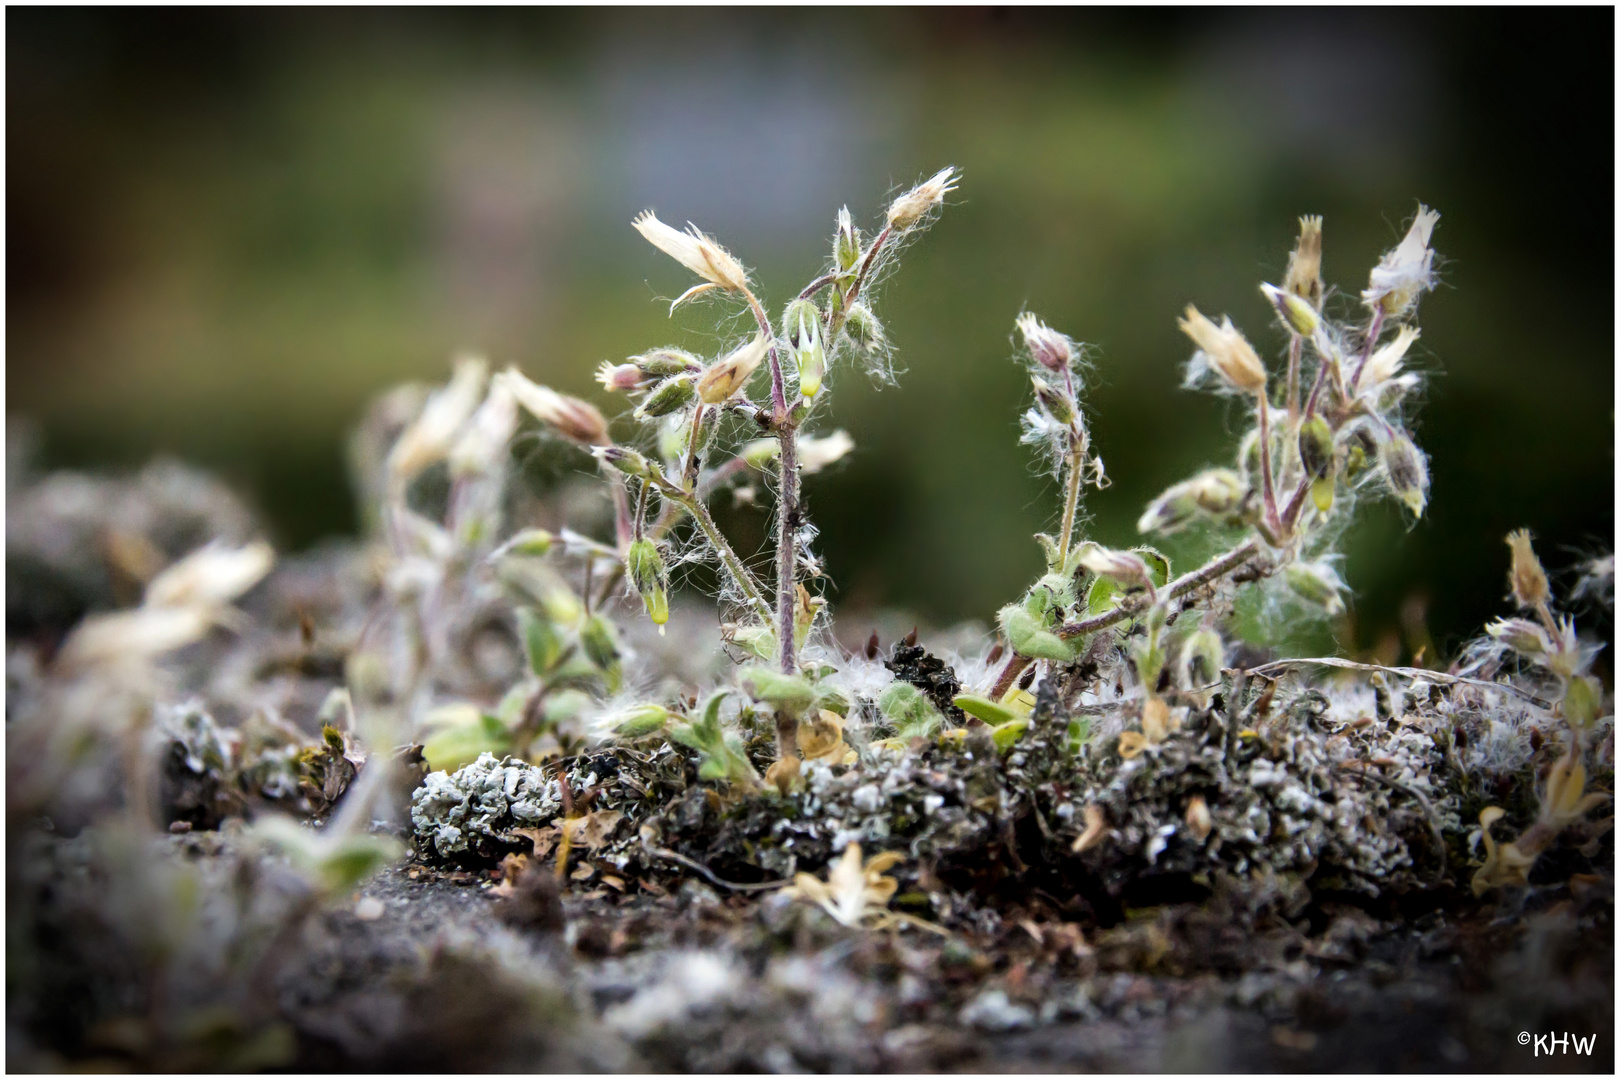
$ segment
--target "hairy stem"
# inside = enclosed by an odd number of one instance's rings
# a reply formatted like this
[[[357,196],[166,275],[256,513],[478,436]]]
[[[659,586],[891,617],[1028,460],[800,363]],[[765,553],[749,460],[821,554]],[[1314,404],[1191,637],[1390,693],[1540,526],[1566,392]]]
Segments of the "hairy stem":
[[[627,550],[633,535],[630,507],[623,476],[611,471],[608,476],[610,493],[613,501],[615,516],[615,536],[618,550],[621,554]]]
[[[1280,532],[1280,526],[1272,472],[1269,421],[1270,404],[1266,391],[1263,387],[1257,395],[1257,407],[1259,415],[1259,443],[1264,509],[1267,525],[1275,532]]]
[[[1003,698],[1021,673],[1033,660],[1029,657],[1014,652],[1009,655],[1005,664],[990,691],[990,698],[998,702]]]
[[[1358,390],[1363,369],[1370,359],[1382,330],[1385,317],[1382,305],[1378,305],[1374,312],[1364,344],[1361,355],[1358,360],[1350,381],[1350,390]]]
[[[698,452],[699,438],[706,407],[700,403],[695,409],[688,434],[688,442],[687,455],[680,486],[689,491],[695,490],[700,465]]]
[[[1249,539],[1231,550],[1211,560],[1199,568],[1179,577],[1157,592],[1162,599],[1176,599],[1239,568],[1259,553],[1257,540]],[[1057,631],[1059,637],[1068,639],[1095,632],[1132,617],[1151,605],[1150,597],[1143,596],[1122,603],[1111,611],[1074,623],[1066,624]]]
[[[698,526],[714,546],[723,564],[730,573],[734,581],[758,612],[768,618],[772,610],[763,590],[726,540],[703,503],[696,498],[684,492],[666,491],[670,498],[685,508],[693,517]]]
[[[1073,524],[1077,510],[1084,463],[1081,450],[1072,439],[1067,456],[1067,470],[1065,500],[1061,525],[1059,548],[1060,554],[1059,567],[1066,565],[1073,533]]]
[[[757,297],[745,287],[744,294],[761,332],[769,342],[768,359],[772,382],[772,399],[775,426],[780,428],[789,422],[784,375],[772,325]]]
[[[835,272],[830,272],[815,279],[798,294],[798,299],[809,299],[822,289],[835,282],[839,275]]]
[[[777,614],[781,670],[790,675],[796,670],[795,612],[797,555],[796,539],[800,514],[796,449],[790,426],[784,426],[779,432],[780,479],[778,497],[777,574]]]
[[[1301,360],[1303,348],[1303,339],[1298,333],[1292,333],[1290,343],[1286,390],[1286,401],[1290,427],[1297,425],[1300,418],[1300,387],[1299,380]]]

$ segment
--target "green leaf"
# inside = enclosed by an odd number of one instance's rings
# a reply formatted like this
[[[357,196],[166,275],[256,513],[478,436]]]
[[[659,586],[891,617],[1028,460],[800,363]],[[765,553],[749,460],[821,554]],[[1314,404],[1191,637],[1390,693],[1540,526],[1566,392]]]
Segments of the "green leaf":
[[[991,732],[994,742],[998,749],[1005,753],[1030,726],[1029,720],[1024,718],[1017,718],[994,727]]]
[[[447,724],[424,741],[423,755],[431,771],[453,771],[475,760],[481,753],[489,752],[501,757],[511,751],[510,732],[499,717],[486,713],[478,712],[462,722]]]
[[[943,717],[928,698],[916,687],[909,683],[895,682],[885,689],[879,697],[878,706],[883,715],[903,737],[909,738],[931,735],[943,724]]]
[[[814,690],[809,681],[800,676],[781,673],[756,665],[743,669],[739,678],[740,685],[755,700],[797,715],[807,711],[815,698]]]
[[[543,676],[551,672],[562,657],[565,643],[562,633],[556,625],[531,607],[519,607],[517,613],[520,635],[523,642],[530,669],[536,676]]]
[[[1143,546],[1129,549],[1147,564],[1150,579],[1156,588],[1162,588],[1170,581],[1171,566],[1170,560],[1156,549],[1148,546]]]
[[[989,698],[974,694],[963,693],[953,698],[953,704],[968,714],[976,717],[993,726],[1003,724],[1019,718],[1013,711]]]
[[[1097,576],[1088,590],[1086,605],[1089,616],[1103,614],[1117,606],[1121,598],[1121,591],[1119,585],[1111,579]]]

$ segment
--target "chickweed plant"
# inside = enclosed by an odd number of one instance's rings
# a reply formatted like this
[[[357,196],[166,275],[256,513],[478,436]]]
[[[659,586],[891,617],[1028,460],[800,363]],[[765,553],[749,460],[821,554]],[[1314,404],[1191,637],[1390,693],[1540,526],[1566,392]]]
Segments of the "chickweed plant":
[[[1189,303],[1178,324],[1194,346],[1185,385],[1238,399],[1249,417],[1230,465],[1206,469],[1162,492],[1142,513],[1137,528],[1151,538],[1199,527],[1237,538],[1226,551],[1180,575],[1154,546],[1112,549],[1078,535],[1081,494],[1108,482],[1085,419],[1084,385],[1094,353],[1028,311],[1014,320],[1019,357],[1033,388],[1021,435],[1059,480],[1063,497],[1054,533],[1037,535],[1046,571],[998,616],[1000,635],[981,658],[947,666],[906,639],[877,674],[878,642],[850,656],[831,643],[801,478],[852,451],[854,441],[841,429],[824,434],[830,373],[853,366],[887,377],[891,345],[872,307],[873,287],[907,243],[932,223],[959,180],[949,167],[896,198],[869,234],[843,209],[836,215],[827,264],[773,317],[741,262],[695,224],[677,230],[647,210],[632,223],[650,243],[700,279],[671,303],[671,310],[704,298],[744,313],[751,330],[711,357],[664,345],[599,368],[601,386],[628,399],[620,437],[596,406],[536,384],[512,368],[485,383],[483,367],[466,362],[393,446],[388,508],[401,580],[462,589],[487,578],[514,600],[530,675],[491,712],[473,705],[438,707],[426,716],[429,765],[452,768],[486,751],[542,758],[585,746],[576,719],[597,743],[669,742],[698,752],[702,776],[739,798],[764,788],[787,794],[803,787],[805,769],[900,758],[939,738],[981,753],[1011,751],[1037,718],[1036,676],[1052,713],[1068,716],[1060,746],[1071,755],[1112,734],[1120,760],[1129,761],[1163,744],[1193,716],[1213,715],[1214,694],[1243,698],[1247,673],[1227,668],[1229,625],[1239,590],[1254,589],[1323,617],[1344,611],[1347,593],[1334,545],[1368,497],[1390,497],[1416,520],[1429,502],[1429,468],[1409,429],[1410,404],[1423,379],[1409,364],[1419,300],[1437,281],[1430,241],[1440,215],[1423,206],[1356,296],[1339,295],[1322,281],[1323,220],[1304,216],[1282,281],[1258,286],[1274,312],[1279,360],[1272,365],[1229,318],[1213,319]],[[670,615],[670,567],[698,560],[718,568],[723,632],[738,666],[702,699],[640,700],[624,686],[621,637],[606,608],[620,581],[661,632]],[[1593,649],[1553,616],[1526,535],[1514,534],[1515,597],[1536,618],[1500,621],[1470,654],[1473,665],[1498,663],[1504,649],[1558,679],[1554,711],[1577,719],[1548,804],[1563,822],[1597,804],[1583,793],[1583,735],[1602,713],[1603,688],[1585,674]],[[497,484],[520,409],[595,458],[616,510],[613,541],[527,528],[499,541]],[[715,523],[707,502],[731,483],[762,474],[775,494],[774,560],[768,577],[758,576]],[[450,518],[441,527],[408,507],[411,474],[443,457],[451,462]],[[1500,848],[1476,882],[1503,882],[1555,826],[1542,822],[1532,837]],[[432,600],[418,620],[419,653],[430,660],[448,641],[431,627]],[[1220,721],[1229,753],[1247,736],[1236,713]],[[1082,816],[1093,843],[1103,829],[1094,806]],[[763,725],[775,734],[769,752],[755,736]],[[558,557],[580,563],[572,585]]]

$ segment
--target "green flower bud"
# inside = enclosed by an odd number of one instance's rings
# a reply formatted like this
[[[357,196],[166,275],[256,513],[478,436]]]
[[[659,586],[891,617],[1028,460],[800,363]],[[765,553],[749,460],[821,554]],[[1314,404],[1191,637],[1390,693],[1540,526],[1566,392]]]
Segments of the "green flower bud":
[[[520,607],[516,613],[520,636],[531,671],[536,675],[544,675],[550,672],[561,657],[564,647],[564,640],[558,627],[551,621],[532,608]]]
[[[1284,580],[1291,591],[1308,602],[1320,607],[1330,616],[1344,611],[1344,604],[1340,594],[1345,585],[1330,565],[1322,562],[1297,562],[1289,565],[1284,572]]]
[[[667,622],[669,615],[667,592],[667,570],[663,559],[656,546],[651,540],[641,539],[632,542],[626,553],[626,569],[632,585],[643,601],[650,618],[654,624],[661,626]]]
[[[882,346],[884,342],[883,328],[869,307],[863,302],[858,301],[850,305],[845,317],[844,329],[857,348],[863,352],[869,352]]]
[[[1333,476],[1326,476],[1312,481],[1310,487],[1310,493],[1313,503],[1319,512],[1325,514],[1330,510],[1334,501],[1336,484]]]
[[[1320,317],[1315,309],[1307,300],[1269,284],[1261,284],[1261,291],[1274,306],[1284,324],[1294,332],[1304,337],[1311,337],[1320,324]]]
[[[854,269],[860,257],[860,242],[858,230],[854,227],[848,207],[844,207],[837,214],[834,241],[834,264],[840,270],[849,271]]]
[[[1422,453],[1403,432],[1380,441],[1379,458],[1392,493],[1417,517],[1421,517],[1426,504],[1429,481],[1428,469]]]
[[[1592,676],[1571,678],[1563,702],[1563,713],[1567,724],[1581,730],[1590,730],[1601,713],[1602,699],[1601,683]]]
[[[635,450],[617,446],[605,446],[594,448],[593,453],[599,461],[626,475],[650,480],[662,478],[662,470],[657,465]]]
[[[1308,474],[1314,478],[1324,478],[1332,467],[1334,454],[1333,433],[1326,420],[1318,416],[1313,416],[1301,425],[1298,438],[1298,447],[1302,463]]]
[[[667,378],[653,389],[634,412],[635,419],[642,420],[665,416],[689,404],[696,396],[696,376],[688,373]]]
[[[635,705],[614,717],[612,721],[612,730],[622,738],[640,738],[660,730],[666,725],[671,716],[670,712],[661,705],[653,704]]]
[[[702,361],[694,355],[683,350],[671,347],[666,347],[652,350],[647,353],[630,358],[630,362],[636,366],[643,375],[650,379],[663,379],[682,374],[700,372],[703,366]]]
[[[789,675],[759,666],[749,666],[740,673],[739,682],[745,691],[755,700],[796,715],[804,713],[814,701],[815,693],[809,681],[797,675]]]
[[[1039,377],[1031,377],[1036,398],[1042,408],[1058,423],[1067,425],[1072,423],[1075,418],[1073,402],[1062,392]]]
[[[807,398],[815,396],[819,391],[826,369],[826,355],[821,336],[821,312],[811,300],[796,299],[787,305],[783,317],[783,325],[788,346],[798,368],[800,391]]]
[[[1202,471],[1190,481],[1193,496],[1200,509],[1215,516],[1223,516],[1233,514],[1239,510],[1247,491],[1241,475],[1234,470],[1218,468]]]
[[[585,621],[580,630],[580,641],[586,655],[597,667],[605,670],[613,665],[621,655],[614,629],[609,621],[599,614],[592,614]]]

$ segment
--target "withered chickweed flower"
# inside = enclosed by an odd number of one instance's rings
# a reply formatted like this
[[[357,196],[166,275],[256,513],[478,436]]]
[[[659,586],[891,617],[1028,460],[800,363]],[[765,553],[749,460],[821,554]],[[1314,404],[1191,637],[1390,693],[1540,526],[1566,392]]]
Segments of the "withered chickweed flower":
[[[721,404],[740,391],[764,359],[770,347],[770,341],[761,333],[713,364],[697,379],[696,388],[698,396],[705,404],[714,405]]]
[[[449,383],[432,394],[418,416],[395,442],[388,456],[388,470],[396,483],[407,481],[423,469],[443,459],[449,452],[462,427],[477,408],[483,396],[488,368],[486,361],[476,357],[464,357],[456,361]]]
[[[1310,215],[1299,218],[1300,234],[1290,258],[1283,286],[1291,295],[1307,302],[1315,309],[1320,309],[1323,293],[1323,284],[1321,276],[1322,246],[1322,218],[1318,215]]]
[[[1243,393],[1257,395],[1264,393],[1267,380],[1265,368],[1253,348],[1227,317],[1218,328],[1193,305],[1189,304],[1177,325],[1198,347],[1203,358],[1231,387]]]
[[[903,230],[915,224],[934,208],[942,204],[946,195],[955,190],[958,177],[954,165],[945,168],[893,201],[887,211],[887,223],[894,229]]]
[[[675,305],[709,287],[718,287],[731,292],[741,292],[747,288],[748,277],[742,265],[728,252],[690,223],[686,232],[679,231],[659,220],[651,210],[645,210],[633,220],[632,224],[650,243],[704,279],[709,285],[696,287],[677,299]]]
[[[595,406],[581,399],[563,394],[530,380],[513,366],[495,376],[526,411],[567,439],[585,447],[606,445],[611,443],[606,420]]]
[[[1390,491],[1417,517],[1421,517],[1426,506],[1429,483],[1428,467],[1423,454],[1404,432],[1396,432],[1379,439],[1379,456]]]
[[[1078,351],[1072,339],[1048,326],[1032,313],[1025,311],[1018,316],[1015,324],[1033,360],[1048,371],[1057,374],[1063,374],[1071,371],[1078,355]]]
[[[1395,377],[1400,371],[1406,354],[1420,336],[1420,331],[1414,327],[1402,326],[1394,339],[1374,351],[1361,373],[1355,390],[1373,388]]]
[[[1438,213],[1420,204],[1418,212],[1405,236],[1397,247],[1387,252],[1370,274],[1368,288],[1362,292],[1362,300],[1368,307],[1380,309],[1387,318],[1398,318],[1408,312],[1420,293],[1434,286],[1433,253],[1429,246],[1431,234],[1440,217]]]
[[[1519,529],[1508,534],[1506,542],[1510,548],[1512,558],[1509,578],[1513,598],[1519,607],[1525,609],[1536,609],[1546,604],[1550,594],[1548,579],[1532,547],[1531,536],[1527,529]]]

